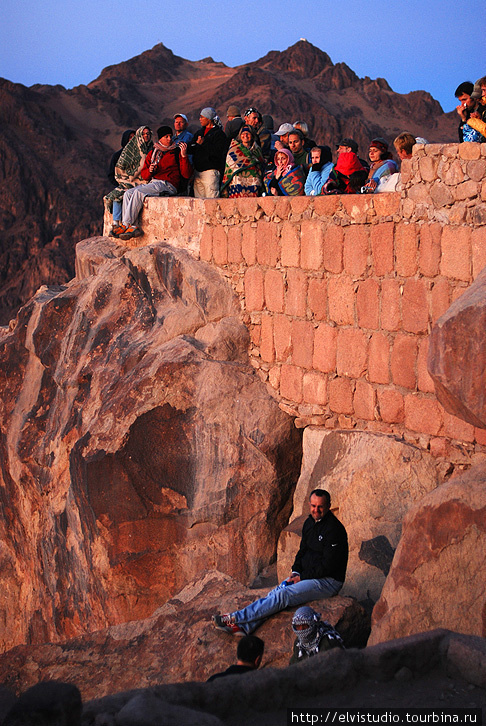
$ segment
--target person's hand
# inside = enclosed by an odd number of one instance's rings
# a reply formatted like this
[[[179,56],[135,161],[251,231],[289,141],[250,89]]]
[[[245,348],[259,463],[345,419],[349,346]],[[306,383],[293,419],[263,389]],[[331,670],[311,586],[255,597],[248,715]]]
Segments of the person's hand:
[[[475,111],[470,114],[470,118],[480,118],[480,113],[479,115],[478,111]]]
[[[151,163],[149,166],[149,171],[152,175],[153,174],[157,166],[157,164]]]
[[[185,142],[181,142],[180,141],[179,146],[181,152],[181,156],[185,158],[187,155],[187,145]]]
[[[278,140],[275,143],[275,149],[277,150],[281,150],[285,148],[286,148],[282,142]]]
[[[276,195],[275,196],[277,195],[277,191],[276,189],[272,187],[271,190],[272,195]]]
[[[456,108],[456,110],[459,115],[463,121],[466,121],[466,111],[465,107],[461,104],[459,104]]]
[[[202,144],[204,139],[203,136],[198,136],[197,140],[196,138],[196,142],[199,146],[200,145]]]
[[[287,578],[287,582],[290,584],[294,584],[300,581],[301,578],[300,577],[297,573],[293,573]]]

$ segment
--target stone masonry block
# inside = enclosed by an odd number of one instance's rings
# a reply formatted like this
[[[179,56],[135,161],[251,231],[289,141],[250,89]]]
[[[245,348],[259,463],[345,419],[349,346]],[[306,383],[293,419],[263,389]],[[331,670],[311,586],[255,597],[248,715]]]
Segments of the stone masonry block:
[[[280,382],[280,395],[284,398],[288,399],[296,403],[302,402],[303,394],[303,370],[296,366],[283,364],[281,367]]]
[[[415,389],[416,385],[416,376],[415,372],[417,357],[417,341],[416,337],[397,333],[391,353],[390,364],[392,379],[395,384],[402,387],[410,389]]]
[[[209,263],[212,259],[212,227],[206,224],[203,229],[201,237],[200,246],[200,259]]]
[[[365,273],[368,264],[369,244],[369,232],[367,227],[363,225],[350,225],[345,227],[344,236],[344,271],[354,277],[361,276]]]
[[[366,334],[358,328],[350,328],[338,330],[336,367],[338,375],[345,376],[352,378],[359,378],[364,375],[366,369],[368,340]]]
[[[257,267],[251,267],[246,270],[244,279],[245,301],[246,310],[250,312],[255,311],[262,310],[264,303],[264,282],[263,271]]]
[[[344,237],[343,228],[338,226],[328,226],[324,233],[324,241],[323,256],[324,268],[328,271],[337,274],[341,273],[343,269],[343,255]]]
[[[247,265],[254,265],[256,262],[256,227],[252,227],[246,223],[242,230],[242,241],[241,245],[243,257]]]
[[[361,328],[376,330],[379,326],[379,284],[374,278],[369,278],[359,283],[356,300],[358,323]]]
[[[467,282],[471,280],[471,231],[469,227],[459,226],[454,227],[450,226],[445,226],[442,232],[442,252],[440,270],[441,274],[452,279],[462,280]]]
[[[435,389],[433,381],[428,372],[427,365],[427,360],[429,344],[429,338],[425,337],[419,341],[417,364],[417,383],[419,391],[427,393],[434,393]]]
[[[242,260],[241,246],[242,234],[242,227],[240,225],[236,225],[228,227],[228,263],[240,263]]]
[[[282,197],[274,197],[275,206],[274,207],[274,214],[281,219],[287,219],[294,209],[293,203],[296,198]]]
[[[351,194],[353,195],[342,195],[341,200],[342,206],[354,222],[360,223],[366,221],[367,212],[372,206],[372,201],[370,197],[363,195]]]
[[[257,224],[257,260],[260,264],[275,267],[278,260],[278,225],[273,222],[268,222],[264,220],[259,220]]]
[[[448,309],[451,303],[450,294],[450,284],[448,280],[444,278],[434,281],[431,291],[430,301],[431,309],[430,308],[431,322],[434,323]]]
[[[291,321],[286,315],[273,315],[273,329],[275,356],[278,361],[287,362],[291,352]]]
[[[257,198],[247,197],[239,197],[237,203],[238,211],[242,217],[248,217],[254,220],[258,207],[258,203]]]
[[[467,162],[467,173],[471,180],[478,182],[483,180],[486,176],[486,159],[481,159]]]
[[[309,371],[304,373],[303,380],[303,398],[306,403],[324,405],[327,403],[328,397],[328,385],[327,376],[316,371]]]
[[[380,332],[372,334],[369,344],[368,371],[368,377],[371,382],[386,384],[390,381],[389,363],[390,353],[390,345],[387,336]]]
[[[480,192],[480,189],[478,183],[472,180],[468,180],[453,188],[453,195],[455,200],[458,201],[476,198]]]
[[[307,287],[307,274],[302,270],[294,268],[290,268],[287,272],[287,290],[285,300],[285,311],[287,315],[305,317],[306,313]]]
[[[459,152],[459,157],[466,160],[474,160],[480,158],[481,152],[480,145],[476,143],[470,142],[464,142],[459,144],[458,150]]]
[[[323,320],[327,318],[327,278],[310,278],[308,288],[308,306],[316,320]]]
[[[419,227],[420,248],[419,249],[419,269],[421,273],[429,277],[433,277],[437,275],[439,271],[441,252],[441,239],[442,227],[437,223],[426,223]]]
[[[404,420],[404,402],[402,394],[395,389],[383,389],[377,391],[378,405],[381,419],[385,422],[390,423],[402,423]]]
[[[273,332],[273,320],[271,315],[267,315],[263,314],[261,320],[261,331],[260,354],[262,360],[268,363],[272,363],[274,359]]]
[[[419,169],[422,180],[426,182],[433,182],[437,177],[437,169],[439,161],[438,157],[425,156],[419,159]]]
[[[217,226],[213,230],[213,259],[216,265],[225,265],[228,261],[228,241],[225,227]]]
[[[452,439],[462,442],[470,443],[475,440],[475,433],[474,426],[444,411],[443,410],[444,428],[444,435]]]
[[[281,264],[285,267],[298,267],[300,263],[300,236],[297,227],[297,225],[286,220],[282,223],[281,230]]]
[[[378,217],[383,217],[392,216],[398,213],[400,205],[400,193],[396,192],[388,192],[390,193],[375,194],[372,198],[375,211]],[[403,174],[403,161],[402,163],[402,176]]]
[[[279,270],[269,269],[265,271],[264,280],[264,284],[265,306],[269,311],[282,313],[284,309],[284,298],[285,286],[283,274]]]
[[[370,421],[375,419],[375,390],[369,383],[362,379],[355,382],[356,384],[354,394],[354,411],[356,418],[363,419]]]
[[[398,275],[406,277],[411,277],[416,273],[417,269],[418,248],[419,244],[417,225],[413,224],[400,224],[395,227],[395,242],[396,270]]]
[[[349,277],[344,276],[337,278],[330,278],[328,286],[328,293],[329,315],[330,319],[341,325],[354,325],[354,302],[355,298],[354,283]]]
[[[400,287],[398,281],[394,279],[384,279],[381,285],[381,325],[384,330],[395,331],[399,329],[401,324],[400,305]]]
[[[430,188],[430,197],[433,205],[437,208],[445,207],[451,205],[454,201],[453,188],[446,185],[440,180],[436,180]]]
[[[314,328],[311,321],[303,320],[293,320],[291,325],[292,347],[292,363],[307,369],[312,369],[313,359]]]
[[[329,381],[329,403],[331,411],[337,413],[350,414],[354,414],[353,399],[353,382],[347,378],[338,378],[338,377]]]
[[[427,332],[429,319],[428,308],[428,302],[426,282],[423,278],[416,279],[412,278],[405,281],[402,300],[402,321],[404,330],[414,333],[423,333]]]
[[[320,323],[314,332],[314,345],[313,368],[325,372],[334,372],[336,368],[337,332],[337,328],[324,323]]]
[[[301,224],[301,265],[304,269],[317,270],[322,269],[323,255],[323,224],[319,220],[313,219],[303,220]]]
[[[410,430],[432,435],[437,435],[441,429],[443,420],[442,417],[443,411],[439,403],[434,399],[423,397],[417,394],[410,394],[405,397],[405,426]]]
[[[327,196],[323,195],[314,197],[314,209],[316,214],[330,217],[335,214],[340,204],[340,197],[336,195],[331,195]]]
[[[392,273],[394,268],[394,222],[383,222],[383,223],[372,225],[370,229],[370,236],[372,255],[372,260],[374,275],[381,276]]]
[[[481,227],[472,230],[471,236],[472,258],[472,266],[473,278],[474,280],[486,265],[486,227]]]

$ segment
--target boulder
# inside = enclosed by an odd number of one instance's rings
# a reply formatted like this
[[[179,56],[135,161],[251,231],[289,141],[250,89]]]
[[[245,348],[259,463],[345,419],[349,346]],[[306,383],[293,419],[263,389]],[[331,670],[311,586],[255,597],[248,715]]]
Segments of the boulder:
[[[281,580],[289,574],[298,547],[302,525],[309,512],[308,503],[310,492],[316,488],[327,489],[331,495],[331,508],[347,529],[350,551],[346,582],[342,592],[363,600],[370,598],[374,603],[378,599],[390,567],[394,552],[400,539],[403,518],[409,508],[439,484],[436,465],[431,455],[392,436],[358,431],[329,431],[316,427],[309,427],[304,430],[302,471],[294,494],[294,507],[290,523],[280,536],[278,547],[278,576]]]
[[[402,536],[380,599],[373,610],[373,622],[370,645],[440,627],[471,635],[486,637],[486,595],[484,584],[486,541],[486,464],[481,464],[439,487],[414,506],[405,517]]]
[[[247,360],[248,332],[240,320],[240,308],[233,291],[218,271],[163,242],[130,251],[105,238],[93,238],[78,245],[78,277],[63,287],[40,289],[0,339],[0,450],[0,556],[3,594],[0,616],[0,646],[4,649],[19,643],[57,640],[131,619],[145,617],[205,570],[216,568],[247,583],[275,557],[277,537],[289,516],[292,491],[300,469],[301,441],[290,416],[281,411]]]
[[[428,370],[434,382],[437,398],[448,412],[477,427],[486,428],[486,347],[484,343],[484,333],[486,326],[486,268],[484,268],[475,281],[449,308],[438,320],[433,327],[429,340]]]
[[[237,638],[216,629],[211,621],[211,614],[229,611],[243,606],[267,593],[267,589],[251,590],[226,575],[213,571],[188,585],[147,619],[129,622],[59,644],[19,646],[0,656],[0,682],[17,693],[48,677],[76,683],[82,692],[83,700],[96,698],[127,689],[152,687],[158,684],[206,680],[210,675],[224,670],[235,661]],[[339,597],[313,602],[312,606],[339,630],[348,646],[356,646],[368,632],[368,619],[362,607],[352,598]],[[262,668],[281,668],[287,666],[292,652],[294,636],[290,626],[293,609],[270,617],[255,633],[266,642]]]

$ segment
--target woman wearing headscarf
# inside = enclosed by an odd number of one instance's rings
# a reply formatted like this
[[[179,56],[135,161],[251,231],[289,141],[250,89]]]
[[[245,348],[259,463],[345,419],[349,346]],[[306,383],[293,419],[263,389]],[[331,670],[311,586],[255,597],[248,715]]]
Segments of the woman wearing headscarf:
[[[388,149],[388,145],[385,139],[377,136],[370,144],[369,150],[370,168],[368,175],[368,179],[362,189],[362,193],[374,193],[380,191],[379,184],[392,174],[398,171],[397,164],[392,160],[392,156]]]
[[[108,171],[107,176],[109,180],[112,184],[112,186],[116,186],[115,172],[115,168],[120,157],[125,147],[128,143],[135,135],[135,130],[131,129],[127,129],[123,134],[121,140],[121,148],[112,155]]]
[[[147,154],[153,148],[152,133],[148,126],[143,126],[138,128],[135,135],[127,144],[123,150],[118,160],[115,170],[115,176],[117,187],[104,197],[105,205],[109,211],[113,211],[113,225],[112,232],[115,234],[120,226],[122,215],[122,201],[125,191],[146,182],[141,176],[141,174]]]
[[[277,151],[274,158],[275,167],[271,169],[266,173],[264,181],[267,193],[276,196],[300,196],[304,195],[305,174],[303,168],[295,164],[293,155],[288,149],[284,148]]]
[[[225,171],[219,196],[232,198],[239,197],[256,197],[260,194],[263,182],[263,173],[264,161],[262,152],[257,140],[256,133],[251,126],[243,125],[236,138],[232,140],[226,157]]]
[[[329,146],[315,146],[311,151],[311,166],[305,184],[305,195],[310,196],[319,195],[333,168],[332,157],[332,153]]]
[[[321,194],[354,194],[359,193],[367,178],[367,172],[364,168],[356,153],[352,151],[339,153],[338,159],[334,167],[331,171],[328,180],[322,185]]]
[[[302,606],[296,610],[292,619],[292,629],[296,636],[293,648],[293,652],[289,664],[293,664],[322,652],[335,648],[339,648],[344,649],[344,643],[338,631],[327,621],[321,621],[321,614],[314,610],[309,606]]]

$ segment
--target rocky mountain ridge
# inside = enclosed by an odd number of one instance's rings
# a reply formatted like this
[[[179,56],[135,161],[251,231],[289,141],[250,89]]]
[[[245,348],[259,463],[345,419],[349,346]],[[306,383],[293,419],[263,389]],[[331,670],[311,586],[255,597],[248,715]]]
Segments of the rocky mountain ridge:
[[[170,123],[175,112],[187,113],[192,127],[196,127],[200,108],[212,104],[223,117],[230,102],[238,104],[243,110],[250,104],[273,116],[276,124],[305,117],[317,142],[334,144],[343,136],[354,136],[363,150],[371,137],[381,135],[391,139],[405,128],[432,141],[454,141],[456,122],[452,114],[444,114],[439,104],[427,92],[417,91],[403,95],[393,92],[384,79],[359,78],[345,63],[333,64],[327,54],[306,41],[300,41],[283,52],[271,51],[260,60],[232,68],[208,58],[198,61],[183,60],[161,44],[125,62],[108,67],[91,83],[66,90],[63,86],[36,85],[29,88],[0,78],[0,221],[3,231],[0,241],[0,323],[6,323],[41,284],[64,283],[73,276],[75,242],[100,232],[102,215],[102,195],[111,189],[106,176],[107,164],[125,129],[147,123],[156,129],[161,123]]]

